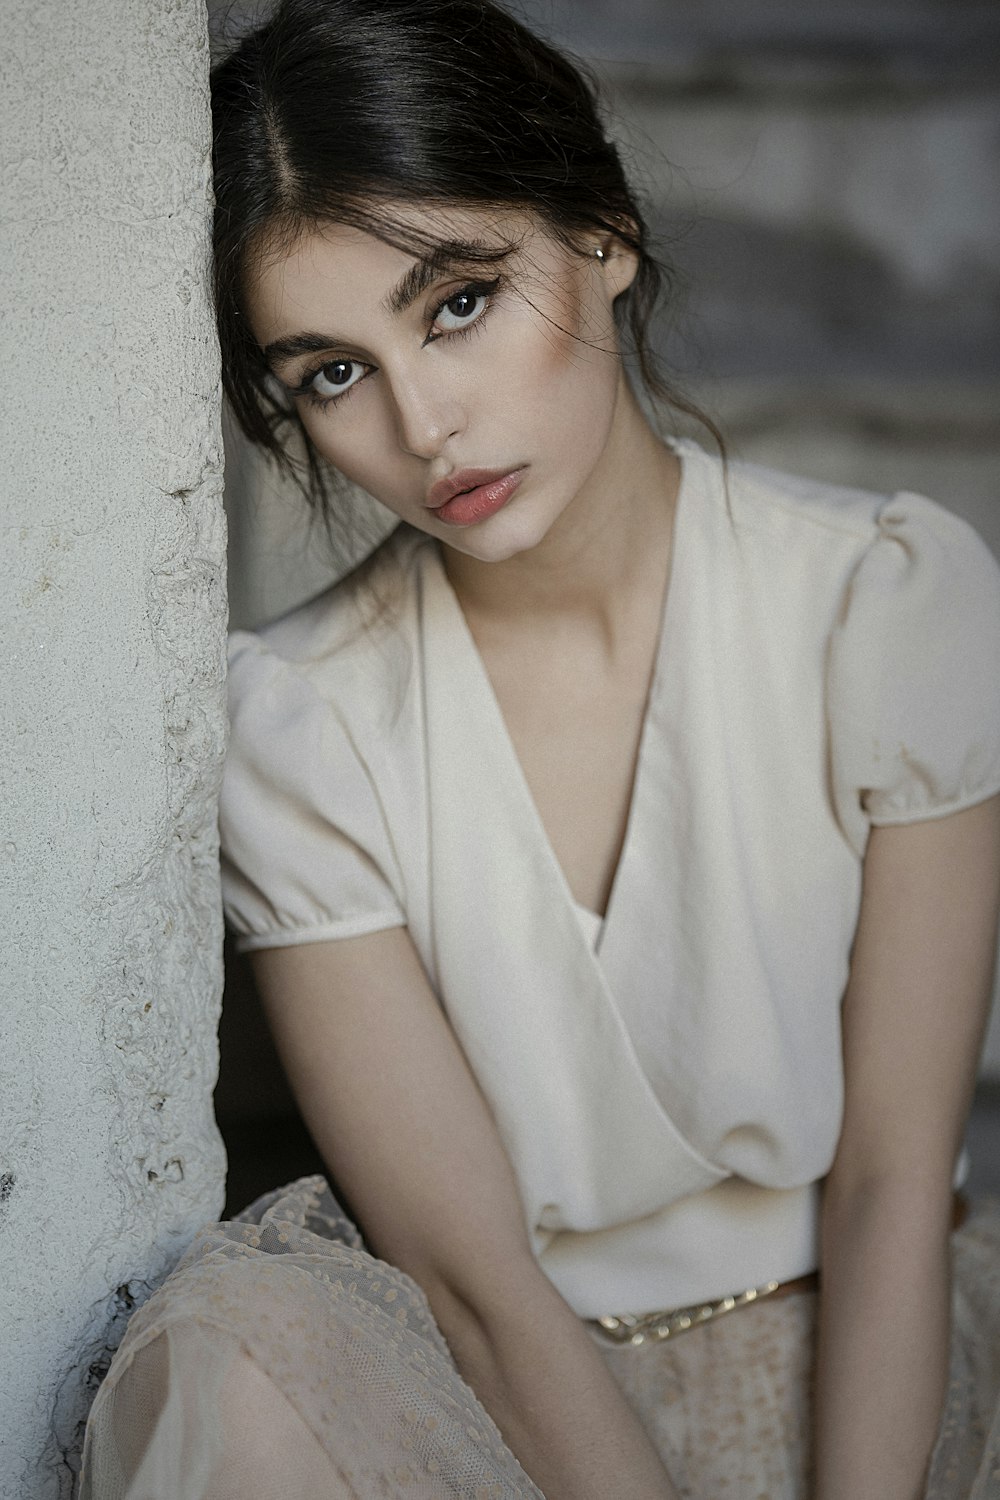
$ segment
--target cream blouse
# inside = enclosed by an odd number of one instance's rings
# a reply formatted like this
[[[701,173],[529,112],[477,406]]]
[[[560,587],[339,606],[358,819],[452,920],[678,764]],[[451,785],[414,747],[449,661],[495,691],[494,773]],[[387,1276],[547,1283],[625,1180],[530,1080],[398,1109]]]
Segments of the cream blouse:
[[[817,1266],[817,1190],[836,1148],[843,1100],[840,1017],[869,826],[944,816],[1000,790],[1000,574],[987,548],[963,521],[916,494],[885,497],[812,483],[741,464],[723,468],[694,444],[684,442],[672,568],[625,839],[603,925],[579,912],[546,836],[435,541],[404,527],[391,536],[370,579],[338,585],[258,633],[234,632],[230,653],[231,738],[221,804],[224,900],[242,950],[333,939],[405,924],[491,1108],[516,1174],[536,1254],[554,1284],[581,1316],[679,1306],[801,1274]]]

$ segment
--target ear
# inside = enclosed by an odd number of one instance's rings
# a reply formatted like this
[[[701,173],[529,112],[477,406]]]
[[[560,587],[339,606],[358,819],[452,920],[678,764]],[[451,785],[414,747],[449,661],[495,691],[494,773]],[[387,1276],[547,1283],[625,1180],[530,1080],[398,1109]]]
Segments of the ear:
[[[638,271],[639,254],[614,234],[609,234],[594,243],[593,252],[611,303],[630,287]]]

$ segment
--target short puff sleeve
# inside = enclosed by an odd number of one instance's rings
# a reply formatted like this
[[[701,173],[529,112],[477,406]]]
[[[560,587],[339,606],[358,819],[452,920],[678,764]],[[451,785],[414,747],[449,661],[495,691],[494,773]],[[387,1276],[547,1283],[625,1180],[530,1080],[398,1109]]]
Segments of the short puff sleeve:
[[[863,851],[869,824],[896,824],[942,816],[975,804],[1000,789],[1000,570],[987,546],[967,523],[928,499],[904,492],[885,502],[877,518],[878,530],[853,571],[829,654],[828,706],[834,800],[840,820],[855,846]]]
[[[406,923],[401,878],[375,786],[344,722],[301,670],[271,652],[257,635],[237,631],[230,639],[229,686],[230,737],[220,802],[223,901],[239,951],[360,935]]]

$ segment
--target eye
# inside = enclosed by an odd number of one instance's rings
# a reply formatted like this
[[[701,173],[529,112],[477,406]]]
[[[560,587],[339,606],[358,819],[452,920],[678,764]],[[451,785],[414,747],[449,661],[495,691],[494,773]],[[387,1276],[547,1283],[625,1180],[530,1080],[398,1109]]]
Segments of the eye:
[[[439,307],[435,319],[435,324],[446,332],[456,331],[468,326],[477,320],[485,310],[489,302],[491,293],[495,288],[495,282],[492,287],[472,286],[465,287],[450,297]]]
[[[305,389],[320,399],[336,398],[354,386],[363,376],[367,367],[356,360],[338,359],[322,366],[306,384]]]

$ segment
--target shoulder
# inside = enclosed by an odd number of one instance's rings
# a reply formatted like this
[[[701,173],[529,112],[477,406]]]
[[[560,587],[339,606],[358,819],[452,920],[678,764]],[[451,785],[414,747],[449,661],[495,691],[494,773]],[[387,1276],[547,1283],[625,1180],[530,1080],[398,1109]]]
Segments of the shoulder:
[[[735,555],[742,551],[756,559],[764,558],[776,576],[804,568],[833,591],[880,590],[889,602],[901,591],[912,596],[914,583],[941,596],[968,589],[986,601],[1000,597],[1000,570],[988,546],[968,523],[936,500],[911,492],[884,493],[812,480],[739,460],[726,465],[696,449],[700,488],[712,501],[705,508],[705,522],[719,542],[728,534]]]
[[[311,700],[325,702],[349,713],[353,701],[361,694],[370,713],[392,698],[410,678],[420,612],[420,597],[428,568],[433,566],[436,556],[432,541],[407,527],[398,527],[371,557],[345,578],[275,620],[255,630],[235,630],[229,635],[228,650],[230,716],[235,725],[251,698],[259,711],[265,698],[279,708]]]
[[[394,840],[388,831],[381,792],[387,765],[413,756],[413,715],[400,712],[408,697],[412,629],[424,550],[411,536],[394,534],[367,566],[259,631],[234,631],[229,642],[229,738],[218,810],[226,911],[243,947],[255,948],[358,935],[402,923],[404,890]]]
[[[806,545],[829,543],[835,538],[864,546],[877,531],[879,513],[890,497],[884,494],[789,474],[748,462],[736,461],[729,465],[726,477],[731,501],[733,522],[741,532],[770,532],[784,539],[796,538]]]
[[[859,560],[877,540],[902,528],[952,541],[957,550],[979,541],[970,527],[939,503],[917,494],[871,490],[790,474],[745,461],[730,463],[724,481],[728,486],[732,521],[739,534],[760,534],[807,549],[852,553]]]
[[[431,539],[405,526],[397,527],[375,552],[348,575],[276,619],[252,631],[239,629],[230,635],[230,664],[249,651],[263,651],[305,671],[320,664],[328,665],[370,643],[373,633],[380,640],[404,629],[427,554],[433,546]]]
[[[783,472],[738,458],[723,459],[686,440],[677,446],[683,465],[683,488],[706,526],[719,535],[727,533],[733,539],[772,538],[783,543],[793,542],[804,547],[830,545],[838,541],[847,546],[862,547],[877,533],[879,514],[891,497],[887,494],[841,485]]]
[[[798,723],[808,722],[808,704],[824,739],[828,781],[841,824],[855,849],[863,850],[870,823],[916,821],[960,810],[1000,789],[1000,570],[988,546],[962,518],[925,496],[907,492],[887,494],[812,481],[736,461],[727,466],[695,450],[688,522],[701,533],[689,589],[702,613],[727,625],[723,648],[754,684],[768,684],[794,706]]]

